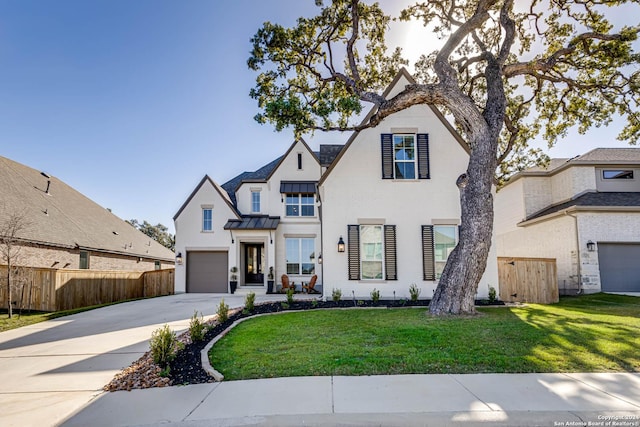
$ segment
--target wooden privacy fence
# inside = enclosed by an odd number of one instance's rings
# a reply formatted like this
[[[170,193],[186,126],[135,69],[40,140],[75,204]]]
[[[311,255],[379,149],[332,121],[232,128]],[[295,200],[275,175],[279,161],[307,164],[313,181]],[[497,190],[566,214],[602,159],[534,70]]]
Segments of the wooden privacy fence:
[[[157,270],[145,272],[122,271],[68,270],[41,268],[19,267],[15,279],[16,286],[12,286],[12,298],[14,310],[19,308],[43,311],[58,311],[139,298],[174,294],[174,269]],[[0,307],[7,309],[7,266],[0,266]]]
[[[545,304],[554,303],[559,301],[559,297],[557,277],[556,260],[547,258],[518,258],[498,257],[498,267],[500,294],[500,300],[507,302],[520,302],[541,303]]]

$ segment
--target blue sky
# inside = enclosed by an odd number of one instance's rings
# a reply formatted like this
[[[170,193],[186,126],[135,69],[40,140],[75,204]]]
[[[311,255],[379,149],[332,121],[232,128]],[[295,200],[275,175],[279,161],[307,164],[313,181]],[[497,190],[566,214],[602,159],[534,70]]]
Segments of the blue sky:
[[[134,218],[167,225],[173,231],[173,216],[205,173],[221,184],[244,170],[254,170],[282,154],[294,140],[291,131],[276,133],[271,126],[259,126],[252,118],[259,110],[248,94],[256,75],[246,67],[250,47],[249,40],[265,20],[292,26],[297,17],[315,14],[314,0],[210,0],[206,1],[124,0],[0,0],[0,155],[56,176],[123,219]],[[584,136],[574,135],[548,152],[554,157],[572,157],[597,146],[628,146],[615,139],[619,126],[595,130]],[[393,30],[389,46],[400,44],[410,52],[420,45],[406,43],[417,33]],[[343,134],[318,135],[308,143],[316,150],[319,142],[342,143],[347,139]],[[380,2],[387,11],[396,13],[404,2],[389,0]]]

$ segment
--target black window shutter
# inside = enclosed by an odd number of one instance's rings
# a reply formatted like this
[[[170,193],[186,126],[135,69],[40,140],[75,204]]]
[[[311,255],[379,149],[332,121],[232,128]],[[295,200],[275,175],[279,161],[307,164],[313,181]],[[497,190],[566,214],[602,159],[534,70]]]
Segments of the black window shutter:
[[[423,276],[424,280],[435,280],[435,267],[434,244],[433,225],[422,225],[422,235],[423,257]]]
[[[382,179],[394,179],[393,142],[393,134],[381,134],[381,146],[382,168]]]
[[[384,228],[385,260],[385,266],[386,280],[397,280],[397,265],[396,258],[397,260],[396,249],[396,225],[385,225]]]
[[[348,235],[347,233],[348,241],[348,280],[360,280],[360,254],[359,231],[359,225],[348,225]]]
[[[418,164],[418,179],[430,179],[429,152],[429,141],[428,134],[417,134],[417,142]]]

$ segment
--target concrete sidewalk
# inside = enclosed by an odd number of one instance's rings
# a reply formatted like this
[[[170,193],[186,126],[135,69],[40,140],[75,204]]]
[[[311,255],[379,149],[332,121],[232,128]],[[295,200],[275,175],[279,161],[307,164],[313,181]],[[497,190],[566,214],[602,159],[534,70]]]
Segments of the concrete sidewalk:
[[[471,425],[545,426],[595,425],[608,426],[640,426],[640,374],[577,374],[496,374],[375,376],[353,377],[300,377],[228,382],[109,393],[102,394],[65,422],[63,426],[127,426],[169,424],[184,426],[227,426],[240,425],[281,426],[318,425],[380,426]]]

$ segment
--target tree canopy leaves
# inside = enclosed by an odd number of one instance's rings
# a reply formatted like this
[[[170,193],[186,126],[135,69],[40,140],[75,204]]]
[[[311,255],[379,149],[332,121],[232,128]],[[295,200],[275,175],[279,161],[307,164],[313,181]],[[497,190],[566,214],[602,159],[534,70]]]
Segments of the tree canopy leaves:
[[[291,126],[297,135],[314,130],[357,130],[373,126],[390,114],[419,103],[434,103],[452,116],[460,132],[474,149],[468,122],[480,113],[486,122],[493,109],[500,110],[499,147],[495,154],[500,169],[498,174],[504,176],[545,157],[540,151],[529,147],[529,142],[539,135],[552,144],[574,126],[582,134],[592,127],[607,125],[616,116],[625,117],[626,124],[618,138],[635,145],[640,137],[640,85],[639,56],[635,49],[640,26],[630,17],[632,25],[616,27],[607,17],[611,10],[625,6],[629,16],[638,16],[638,2],[617,0],[531,0],[524,2],[509,0],[434,0],[419,3],[402,10],[399,20],[419,20],[441,38],[442,45],[434,50],[425,43],[425,53],[413,66],[417,84],[390,99],[383,99],[382,91],[401,67],[408,64],[399,48],[388,49],[385,38],[391,18],[378,5],[355,0],[335,0],[326,5],[316,1],[320,8],[317,17],[299,18],[296,26],[289,29],[267,21],[252,39],[253,48],[247,65],[259,73],[250,95],[258,101],[261,111],[255,118],[259,123],[272,123],[278,131]],[[355,122],[366,105],[376,107],[376,113],[365,123]],[[498,92],[504,97],[506,105],[495,107]]]

